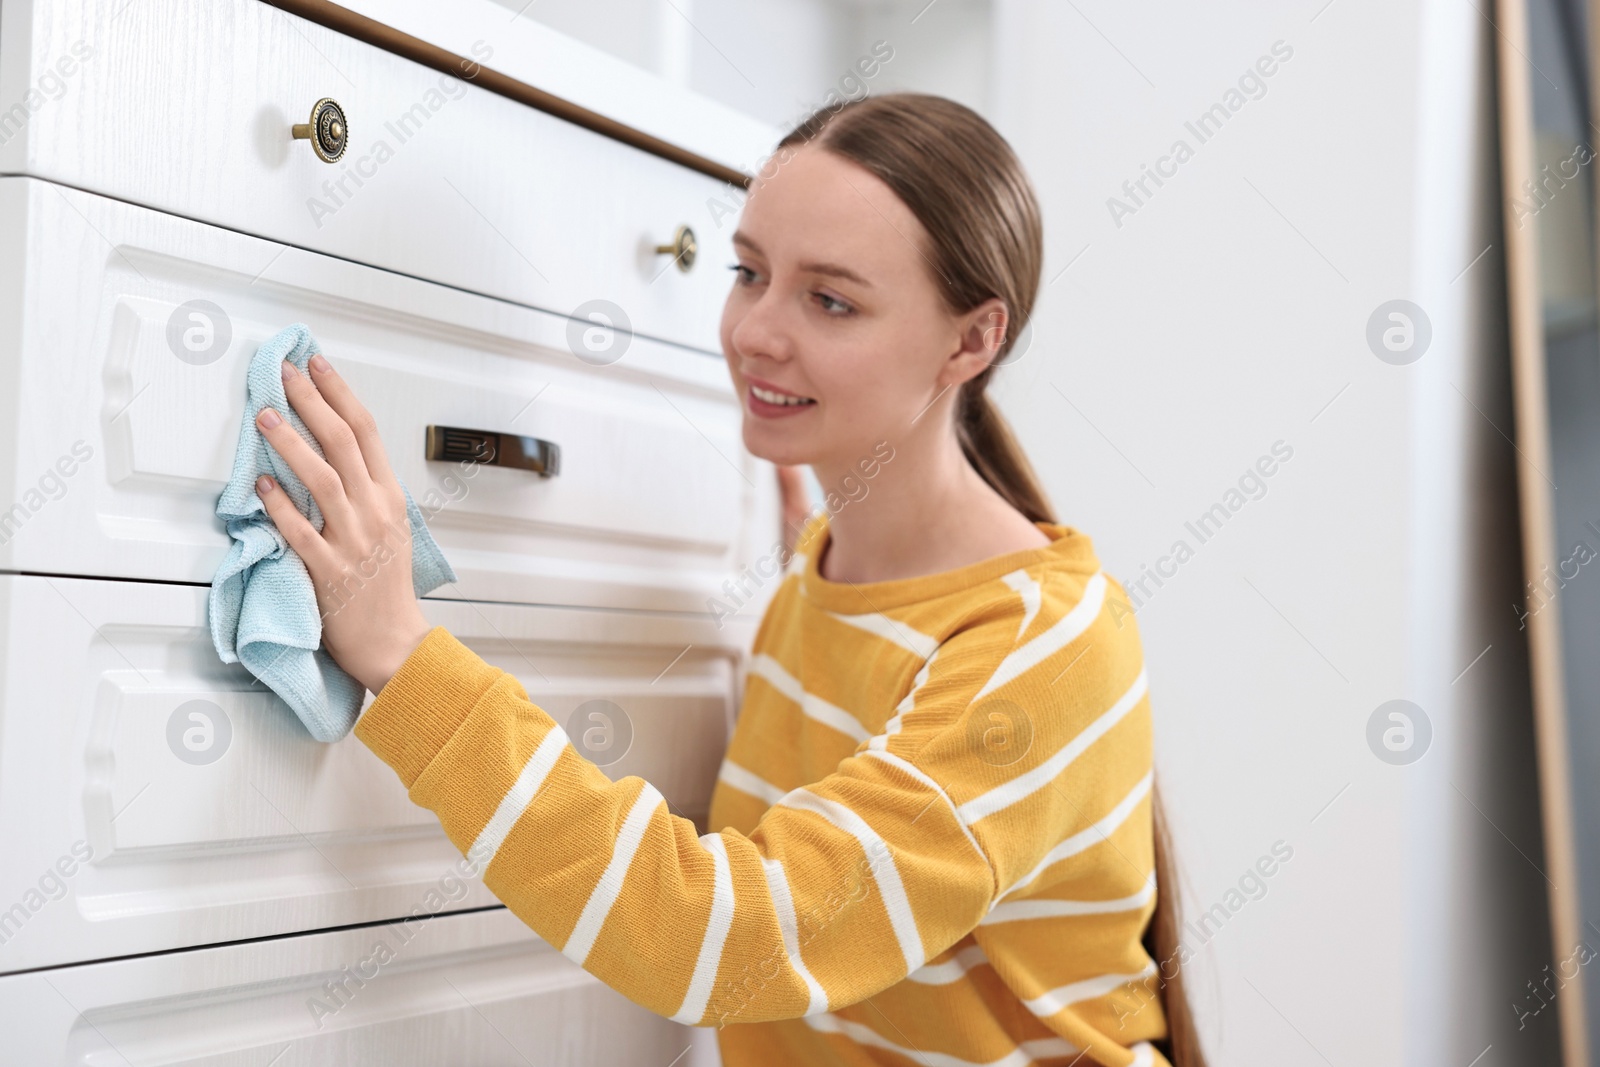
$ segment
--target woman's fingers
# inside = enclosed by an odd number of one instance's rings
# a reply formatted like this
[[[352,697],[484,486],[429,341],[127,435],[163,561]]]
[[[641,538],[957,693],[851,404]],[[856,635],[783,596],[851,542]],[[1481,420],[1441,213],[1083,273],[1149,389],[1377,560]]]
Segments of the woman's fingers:
[[[319,533],[301,513],[276,481],[268,475],[262,475],[257,480],[255,488],[270,517],[287,542],[301,557],[311,572],[335,569],[336,565],[332,551]]]
[[[380,437],[375,419],[357,399],[346,381],[335,372],[326,358],[319,354],[312,357],[309,365],[313,383],[323,399],[352,431],[369,476],[376,485],[398,487],[398,481],[393,472]]]
[[[347,523],[351,516],[351,505],[338,472],[307,443],[279,413],[270,408],[262,408],[255,421],[265,438],[307,487],[327,520],[337,528]]]
[[[354,430],[328,402],[314,383],[303,375],[288,360],[281,363],[285,393],[290,403],[320,444],[327,462],[337,472],[347,498],[354,499],[365,497],[370,489],[372,481]]]

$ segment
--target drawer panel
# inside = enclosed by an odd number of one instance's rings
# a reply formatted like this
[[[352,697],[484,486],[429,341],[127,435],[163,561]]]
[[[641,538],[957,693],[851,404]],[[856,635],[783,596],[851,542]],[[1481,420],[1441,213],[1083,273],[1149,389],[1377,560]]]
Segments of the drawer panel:
[[[718,353],[717,324],[730,283],[732,199],[721,182],[252,0],[7,0],[0,14],[0,100],[41,105],[0,119],[0,173],[28,174],[199,220],[566,315],[599,299],[617,306],[638,333]],[[324,96],[338,101],[348,118],[348,147],[338,163],[325,163],[290,132]],[[687,274],[653,251],[687,223],[699,238],[700,254]],[[517,48],[510,39],[479,41],[471,58],[492,67],[497,51]]]
[[[283,703],[239,665],[222,665],[209,643],[203,587],[35,576],[0,576],[0,920],[0,972],[410,915],[460,857],[428,811],[411,804],[394,773],[352,736],[332,745],[313,742]],[[692,617],[425,600],[423,611],[490,662],[510,672],[610,776],[639,775],[656,785],[678,813],[702,822],[731,727],[740,655],[711,623]],[[493,903],[493,896],[476,879],[450,895],[450,910]]]
[[[24,178],[0,181],[0,255],[0,569],[209,583],[229,544],[214,505],[231,470],[245,398],[244,375],[258,344],[290,322],[305,321],[376,418],[394,466],[419,503],[460,580],[433,595],[467,599],[704,612],[726,579],[770,544],[778,525],[771,467],[742,450],[739,408],[723,365],[676,347],[633,337],[606,366],[577,358],[568,346],[570,320]],[[551,478],[512,468],[425,460],[427,425],[483,429],[551,440],[561,448],[561,473]]]
[[[472,1064],[478,1067],[589,1067],[594,1064],[695,1065],[716,1061],[711,1030],[684,1027],[630,1002],[541,941],[503,908],[484,912],[88,965],[0,979],[0,1020],[6,1031],[6,1062],[38,1067],[145,1064],[256,1067],[325,1067],[330,1064],[381,1064],[396,1067]]]

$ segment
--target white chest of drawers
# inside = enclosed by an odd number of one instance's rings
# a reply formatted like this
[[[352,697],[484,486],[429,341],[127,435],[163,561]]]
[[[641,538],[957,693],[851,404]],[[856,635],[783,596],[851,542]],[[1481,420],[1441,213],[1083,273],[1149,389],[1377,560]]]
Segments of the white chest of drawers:
[[[638,333],[713,352],[730,254],[731,225],[707,201],[725,200],[724,183],[253,0],[13,0],[0,9],[8,65],[0,101],[22,101],[27,114],[0,120],[0,172],[29,174],[197,220],[565,315],[593,299],[618,304]],[[335,164],[320,162],[309,143],[287,136],[321,98],[335,98],[348,119],[348,149]],[[671,240],[678,226],[691,225],[701,246],[694,268],[680,272],[652,249]],[[469,44],[467,58],[490,67],[516,41],[480,39]]]
[[[216,659],[205,628],[205,590],[228,541],[213,512],[237,439],[245,368],[258,343],[292,321],[306,322],[376,416],[391,456],[461,580],[423,601],[427,616],[514,676],[559,720],[602,702],[624,718],[631,741],[605,772],[646,776],[684,816],[702,820],[741,690],[753,614],[718,625],[705,606],[778,536],[772,469],[745,453],[716,331],[728,277],[729,133],[723,112],[705,106],[720,161],[689,167],[254,0],[7,0],[0,8],[0,176],[0,1016],[27,1062],[245,1062],[261,1048],[292,1062],[671,1062],[689,1042],[683,1029],[624,1003],[528,933],[475,881],[437,889],[457,855],[433,820],[356,740],[319,746],[265,687]],[[302,1004],[375,931],[414,914],[430,933],[330,1021]],[[560,448],[558,473],[429,460],[424,448],[429,426],[539,439]],[[289,131],[324,96],[337,100],[349,129],[344,156],[329,164]],[[509,27],[464,46],[485,67],[526,70],[532,27]],[[687,225],[698,246],[690,269],[656,250]],[[197,708],[207,731],[199,756],[171,740]],[[508,1046],[471,1019],[516,1019]],[[460,9],[482,24],[493,5],[477,0]],[[766,132],[749,123],[744,142],[759,150]]]

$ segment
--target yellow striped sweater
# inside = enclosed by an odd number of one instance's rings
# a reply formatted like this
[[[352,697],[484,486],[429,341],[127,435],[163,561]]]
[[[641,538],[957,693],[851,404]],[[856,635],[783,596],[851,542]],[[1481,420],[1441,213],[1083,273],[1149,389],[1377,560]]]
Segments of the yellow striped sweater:
[[[716,1026],[725,1065],[991,1064],[1167,1065],[1151,1042],[1166,1035],[1152,961],[1140,941],[1155,904],[1151,815],[1151,723],[1139,637],[1121,585],[1101,571],[1089,538],[1066,525],[1038,524],[1053,542],[927,577],[863,584],[827,581],[816,566],[828,536],[826,515],[810,522],[758,629],[743,703],[702,836],[640,777],[612,781],[581,755],[517,682],[435,627],[375,699],[354,732],[399,774],[414,801],[435,811],[453,842],[483,871],[486,885],[538,934],[631,1000],[686,1024]]]

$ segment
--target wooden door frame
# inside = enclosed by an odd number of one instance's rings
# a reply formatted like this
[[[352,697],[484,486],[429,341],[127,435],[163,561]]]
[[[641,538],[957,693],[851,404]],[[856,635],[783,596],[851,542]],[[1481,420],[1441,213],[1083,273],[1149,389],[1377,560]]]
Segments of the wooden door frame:
[[[1503,227],[1506,245],[1507,296],[1517,447],[1519,452],[1518,483],[1525,577],[1532,583],[1541,574],[1557,573],[1556,522],[1553,488],[1542,472],[1552,470],[1551,446],[1537,225],[1517,227],[1513,206],[1534,175],[1534,133],[1526,0],[1496,0],[1498,39],[1497,55]],[[1530,664],[1553,960],[1563,959],[1582,939],[1581,896],[1573,804],[1559,592],[1553,592],[1552,602],[1527,617]],[[1563,1062],[1566,1067],[1590,1067],[1585,978],[1581,971],[1565,985],[1558,1007]],[[1594,36],[1600,0],[1590,0],[1590,34]],[[1593,39],[1584,50],[1587,57],[1596,55]]]

